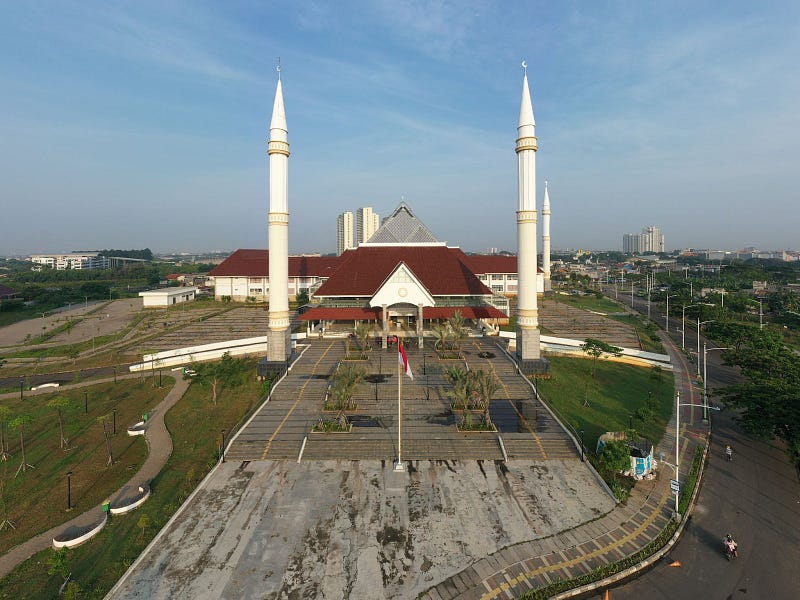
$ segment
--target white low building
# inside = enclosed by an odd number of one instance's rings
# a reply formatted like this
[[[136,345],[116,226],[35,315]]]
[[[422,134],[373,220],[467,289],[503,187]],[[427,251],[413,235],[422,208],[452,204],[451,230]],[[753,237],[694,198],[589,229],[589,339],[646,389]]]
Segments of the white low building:
[[[198,289],[197,287],[170,287],[140,292],[139,296],[143,298],[143,305],[145,308],[150,307],[166,307],[177,304],[194,300]]]

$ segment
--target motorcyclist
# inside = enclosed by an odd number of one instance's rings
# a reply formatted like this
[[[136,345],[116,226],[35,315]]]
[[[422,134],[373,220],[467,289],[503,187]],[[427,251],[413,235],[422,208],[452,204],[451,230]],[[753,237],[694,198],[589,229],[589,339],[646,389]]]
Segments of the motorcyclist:
[[[730,445],[726,445],[725,450],[726,459],[730,462],[732,459],[732,448]]]
[[[737,548],[738,544],[736,542],[732,537],[731,534],[727,534],[723,541],[725,549],[726,555],[737,557],[738,555]]]

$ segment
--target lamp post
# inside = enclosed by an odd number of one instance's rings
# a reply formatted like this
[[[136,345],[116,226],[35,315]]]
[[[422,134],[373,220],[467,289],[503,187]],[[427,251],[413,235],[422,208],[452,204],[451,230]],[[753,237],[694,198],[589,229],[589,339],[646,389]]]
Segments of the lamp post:
[[[222,442],[221,447],[221,462],[225,464],[225,439],[226,431],[225,429],[221,429],[221,438]]]
[[[584,431],[582,428],[579,433],[580,433],[581,447],[581,462],[585,462],[584,445]]]
[[[117,367],[116,364],[113,368],[114,378],[114,384],[118,383],[117,382]]]
[[[701,326],[708,323],[713,322],[713,320],[701,321],[698,316],[697,325],[697,375],[700,376],[700,330]]]
[[[23,399],[24,379],[22,377],[20,380],[20,400],[24,400]]]
[[[68,471],[66,474],[67,479],[68,495],[68,505],[67,509],[68,511],[72,509],[71,502],[71,477],[73,473],[72,471]]]
[[[683,305],[682,310],[682,317],[681,321],[682,331],[682,347],[685,351],[685,312],[687,308],[698,306],[698,304],[692,304],[688,305]]]
[[[675,297],[679,296],[676,294],[672,294],[674,295],[667,295],[666,298],[666,320],[665,329],[668,333],[669,329],[669,300],[671,297]]]
[[[728,350],[732,347],[717,347],[707,348],[705,340],[703,346],[703,394],[704,416],[704,420],[708,420],[708,408],[707,385],[707,352],[714,350]]]
[[[113,410],[112,408],[113,420],[113,435],[116,435],[116,416],[117,410],[115,407]]]
[[[679,389],[676,393],[676,426],[675,449],[675,482],[679,481],[679,459],[680,441],[679,437],[680,431],[680,407],[684,406],[693,407],[703,407],[703,404],[685,403],[680,403],[680,393]],[[677,517],[680,517],[679,508],[679,493],[674,491],[675,499],[675,513]]]
[[[88,414],[88,391],[85,390],[84,392],[85,400],[85,414]]]

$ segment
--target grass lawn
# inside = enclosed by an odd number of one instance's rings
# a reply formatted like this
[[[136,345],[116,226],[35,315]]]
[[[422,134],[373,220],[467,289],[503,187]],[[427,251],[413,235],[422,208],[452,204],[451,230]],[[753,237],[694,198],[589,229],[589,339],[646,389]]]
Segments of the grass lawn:
[[[558,302],[582,309],[605,314],[612,313],[616,313],[624,311],[620,304],[606,297],[597,298],[595,295],[577,296],[567,295],[556,293],[547,298]]]
[[[0,520],[9,519],[16,528],[0,531],[0,552],[4,552],[38,533],[67,521],[79,511],[85,511],[98,504],[127,481],[147,456],[146,444],[140,436],[131,437],[126,434],[126,427],[140,420],[142,413],[149,411],[164,398],[173,380],[167,379],[163,388],[154,388],[149,380],[129,379],[80,389],[57,391],[51,394],[27,396],[21,402],[18,397],[4,400],[2,405],[10,409],[14,416],[27,415],[34,419],[24,430],[26,462],[35,467],[15,476],[21,460],[19,431],[6,429],[5,433],[11,457],[0,464]],[[97,419],[102,415],[110,415],[116,409],[117,436],[110,435],[115,464],[107,466],[108,455],[102,425]],[[64,435],[68,442],[67,450],[61,450],[57,411],[46,404],[58,395],[70,399],[70,406],[62,412]],[[67,486],[65,473],[72,470],[71,487],[73,512],[67,512]],[[113,417],[106,423],[109,434],[113,434]],[[84,391],[88,392],[88,414],[84,412],[86,405]]]
[[[210,391],[193,384],[186,394],[167,414],[166,422],[173,438],[174,450],[165,467],[152,483],[152,495],[143,506],[126,515],[115,516],[100,534],[85,544],[69,552],[67,563],[72,576],[84,592],[83,598],[102,598],[218,460],[221,429],[232,430],[255,408],[264,394],[263,385],[255,380],[255,359],[247,362],[253,375],[242,387],[222,390],[216,406],[212,405]],[[62,580],[60,576],[47,574],[47,560],[53,552],[49,549],[30,558],[0,581],[0,598],[27,599],[55,598]]]
[[[584,442],[588,452],[593,453],[599,436],[607,431],[621,431],[629,428],[629,417],[646,402],[651,392],[656,407],[654,418],[650,423],[643,423],[634,418],[633,427],[656,445],[662,438],[673,408],[673,374],[667,371],[658,372],[653,369],[597,360],[595,377],[591,376],[592,360],[552,356],[548,357],[551,362],[551,379],[536,381],[539,391],[545,401],[567,422],[577,430],[584,430]]]

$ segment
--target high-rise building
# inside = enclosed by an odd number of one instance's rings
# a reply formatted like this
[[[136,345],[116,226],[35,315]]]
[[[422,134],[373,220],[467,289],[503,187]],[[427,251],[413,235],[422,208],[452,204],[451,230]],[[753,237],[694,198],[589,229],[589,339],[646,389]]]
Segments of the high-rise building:
[[[627,254],[634,254],[639,253],[639,234],[623,234],[623,252]]]
[[[353,233],[353,214],[351,211],[347,211],[337,216],[337,255],[341,255],[347,250],[355,247]]]
[[[371,207],[363,207],[356,210],[356,244],[367,242],[372,235],[377,231],[380,225],[380,218],[378,214],[374,212]]]
[[[649,226],[642,229],[641,234],[623,234],[623,252],[631,254],[640,253],[661,253],[665,252],[665,238],[660,229],[654,226]]]

